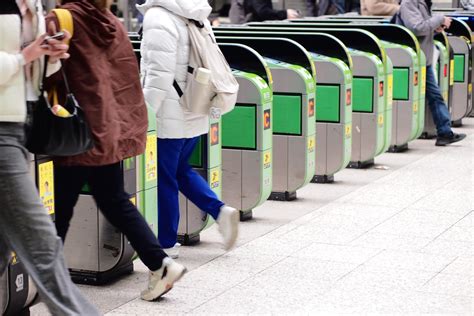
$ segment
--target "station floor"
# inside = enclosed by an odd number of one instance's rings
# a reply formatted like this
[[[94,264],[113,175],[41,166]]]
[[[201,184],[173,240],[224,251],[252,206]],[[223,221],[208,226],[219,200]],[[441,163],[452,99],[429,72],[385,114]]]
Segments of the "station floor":
[[[465,141],[448,147],[434,147],[434,140],[417,140],[411,143],[409,151],[402,153],[386,153],[377,158],[375,167],[363,170],[346,169],[337,174],[334,184],[311,184],[298,192],[298,200],[291,202],[267,202],[254,211],[254,219],[241,224],[241,233],[238,246],[226,254],[219,245],[220,238],[215,226],[202,233],[200,245],[182,248],[179,260],[191,270],[161,301],[152,303],[141,301],[138,296],[147,279],[146,268],[139,262],[135,263],[136,272],[113,284],[101,287],[80,286],[84,293],[107,315],[211,314],[312,314],[316,312],[361,314],[366,313],[436,313],[469,315],[474,313],[474,118],[465,119],[465,125],[455,130],[469,134]],[[32,315],[48,315],[43,305],[32,308]]]

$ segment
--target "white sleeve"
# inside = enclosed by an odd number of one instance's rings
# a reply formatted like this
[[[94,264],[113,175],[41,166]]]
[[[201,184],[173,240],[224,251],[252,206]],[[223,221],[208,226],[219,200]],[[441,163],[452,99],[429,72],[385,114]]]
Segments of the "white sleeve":
[[[145,16],[143,36],[142,53],[147,55],[142,57],[147,61],[142,65],[146,68],[142,70],[143,90],[146,103],[157,113],[170,90],[173,89],[173,83],[175,79],[175,75],[179,34],[177,26],[170,14],[160,10],[156,10],[150,9]]]
[[[9,82],[15,74],[16,75],[21,69],[24,64],[24,60],[22,54],[12,54],[0,51],[0,86],[5,84]]]

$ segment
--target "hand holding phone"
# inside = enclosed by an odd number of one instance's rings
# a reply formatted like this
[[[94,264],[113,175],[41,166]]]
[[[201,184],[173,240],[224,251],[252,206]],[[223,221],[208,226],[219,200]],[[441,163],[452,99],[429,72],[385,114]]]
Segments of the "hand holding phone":
[[[58,32],[51,36],[46,36],[42,44],[44,45],[48,45],[50,40],[56,40],[60,41],[64,39],[65,37],[65,33],[63,32]]]

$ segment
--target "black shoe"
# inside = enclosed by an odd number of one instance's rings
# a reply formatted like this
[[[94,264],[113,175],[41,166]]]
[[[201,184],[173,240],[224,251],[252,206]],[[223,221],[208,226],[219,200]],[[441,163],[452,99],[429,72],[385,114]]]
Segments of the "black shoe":
[[[445,146],[452,143],[458,142],[462,140],[466,137],[466,134],[460,133],[462,134],[458,134],[454,133],[453,134],[446,136],[439,136],[437,137],[436,146]]]

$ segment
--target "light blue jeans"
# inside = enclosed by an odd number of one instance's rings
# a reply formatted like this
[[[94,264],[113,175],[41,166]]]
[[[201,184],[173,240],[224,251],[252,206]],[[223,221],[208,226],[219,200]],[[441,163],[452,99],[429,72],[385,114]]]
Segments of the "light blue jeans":
[[[22,124],[0,122],[0,276],[4,273],[11,257],[11,251],[15,251],[35,284],[42,300],[48,307],[53,315],[99,315],[98,311],[89,303],[72,282],[64,260],[62,241],[57,235],[54,225],[41,202],[29,169],[29,164],[27,152],[23,146],[24,129]],[[0,284],[4,288],[7,284]]]

